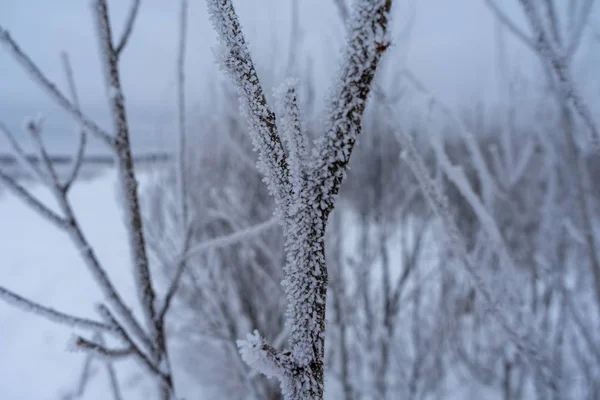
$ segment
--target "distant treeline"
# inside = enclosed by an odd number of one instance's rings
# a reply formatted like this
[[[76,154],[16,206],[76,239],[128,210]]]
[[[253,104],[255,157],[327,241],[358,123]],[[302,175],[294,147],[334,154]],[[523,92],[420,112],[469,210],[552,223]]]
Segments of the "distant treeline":
[[[148,163],[165,162],[171,159],[172,155],[166,152],[156,152],[134,156],[134,162],[139,163]],[[112,155],[89,155],[84,157],[83,164],[105,165],[109,165],[113,163],[114,159]],[[50,157],[52,164],[59,165],[67,165],[73,162],[73,157],[66,155],[52,155]],[[0,166],[11,166],[18,163],[18,159],[12,155],[8,154],[0,154]],[[40,157],[33,155],[27,155],[28,160],[34,163],[38,163],[41,161]]]

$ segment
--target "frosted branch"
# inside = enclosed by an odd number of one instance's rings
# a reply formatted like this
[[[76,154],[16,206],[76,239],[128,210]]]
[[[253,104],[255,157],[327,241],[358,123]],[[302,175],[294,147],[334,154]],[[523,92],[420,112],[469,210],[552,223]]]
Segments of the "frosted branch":
[[[35,145],[42,162],[45,170],[50,180],[49,184],[59,189],[61,188],[59,178],[53,165],[52,164],[50,157],[43,142],[41,121],[30,119],[26,124],[26,129]]]
[[[340,73],[331,95],[324,137],[316,141],[313,153],[315,181],[323,190],[316,200],[326,215],[333,209],[334,198],[337,194],[342,181],[356,140],[361,131],[361,121],[379,60],[390,44],[387,29],[391,0],[380,0],[374,1],[360,0],[355,3],[355,7],[348,28],[348,37]]]
[[[238,340],[237,343],[241,357],[246,363],[257,371],[263,374],[269,378],[274,377],[283,381],[286,375],[297,367],[291,357],[290,353],[283,354],[278,350],[269,345],[260,335],[256,329],[253,333],[247,335],[246,340]]]
[[[164,383],[168,382],[168,378],[150,358],[134,341],[124,328],[118,321],[108,308],[101,304],[98,308],[98,312],[105,323],[114,328],[118,336],[126,345],[132,349],[134,355],[146,368],[150,372],[161,379]]]
[[[495,0],[484,0],[486,4],[489,8],[502,24],[508,28],[510,32],[514,34],[520,41],[532,50],[536,52],[536,47],[532,40],[519,28],[515,24],[498,5]]]
[[[474,134],[468,129],[462,121],[451,109],[451,108],[441,101],[409,70],[405,70],[403,74],[412,84],[426,96],[432,104],[437,105],[440,110],[446,115],[457,128],[460,135],[463,138],[471,156],[475,169],[482,187],[483,197],[484,201],[489,204],[493,195],[497,190],[495,181],[484,159]],[[442,139],[438,135],[438,140]]]
[[[109,348],[102,344],[86,339],[82,337],[77,337],[74,342],[74,346],[77,350],[81,350],[89,353],[93,355],[106,361],[113,361],[117,359],[125,358],[133,354],[134,350],[128,347],[126,348]]]
[[[134,24],[139,10],[141,0],[133,0],[133,3],[130,8],[128,14],[125,25],[124,31],[115,49],[116,54],[120,55],[124,49],[132,33]]]
[[[549,382],[549,373],[546,368],[549,364],[536,344],[542,341],[536,341],[517,331],[500,305],[500,297],[494,291],[492,286],[488,284],[468,253],[464,238],[457,226],[454,218],[448,206],[447,201],[440,188],[430,176],[421,157],[408,134],[396,133],[397,137],[403,147],[406,161],[416,178],[427,200],[435,214],[442,220],[448,243],[460,260],[461,264],[465,267],[467,273],[471,278],[475,287],[484,300],[491,314],[517,349],[538,371],[542,372],[544,379]]]
[[[274,93],[277,101],[277,110],[280,116],[278,126],[285,145],[288,151],[288,160],[290,171],[290,178],[292,189],[295,194],[299,194],[303,185],[302,181],[305,177],[306,169],[305,167],[308,157],[306,138],[300,117],[300,112],[298,104],[297,93],[298,81],[290,79],[282,84]]]
[[[64,192],[68,191],[77,177],[83,163],[87,141],[87,132],[85,131],[85,127],[80,124],[79,139],[77,150],[71,170],[63,186]],[[68,54],[64,52],[61,55],[62,62],[72,101],[75,107],[79,110],[81,110],[73,72]]]
[[[173,297],[178,289],[178,286],[186,266],[185,261],[191,257],[202,253],[206,251],[220,249],[252,238],[268,230],[279,226],[277,218],[273,217],[266,221],[257,224],[250,227],[241,229],[231,234],[207,240],[193,247],[189,248],[175,260],[166,264],[171,265],[177,265],[178,268],[174,277],[168,287],[167,293],[161,307],[159,307],[158,318],[160,320],[164,319]]]
[[[535,53],[546,63],[551,66],[557,77],[559,84],[558,86],[559,94],[572,101],[574,107],[589,130],[593,147],[596,152],[600,151],[600,131],[595,121],[592,113],[588,105],[575,85],[570,70],[571,57],[568,57],[568,52],[572,51],[567,48],[563,54],[555,48],[551,40],[548,33],[544,28],[542,21],[536,10],[534,3],[530,0],[519,0],[532,29],[536,41],[534,47]],[[570,46],[578,46],[578,43],[571,43]]]
[[[110,333],[115,333],[115,329],[108,325],[88,319],[77,317],[64,313],[42,305],[19,295],[5,288],[0,286],[0,299],[9,304],[22,310],[38,315],[56,323],[69,326],[73,328],[79,328]]]
[[[186,50],[187,22],[188,4],[187,0],[181,0],[180,26],[177,63],[178,119],[178,128],[179,132],[178,136],[177,163],[177,174],[179,190],[180,216],[180,222],[183,230],[187,229],[188,220],[187,187],[188,183],[186,179],[187,170],[186,155],[187,148],[186,117],[185,84],[185,60]]]
[[[579,47],[580,46],[583,33],[588,24],[591,13],[596,0],[585,0],[581,8],[580,15],[578,20],[574,21],[574,28],[569,41],[566,52],[566,58],[572,58]]]
[[[66,228],[67,221],[46,206],[36,198],[13,178],[0,169],[0,181],[15,195],[21,199],[21,200],[44,218],[50,221],[58,227],[63,229]]]
[[[14,154],[24,171],[29,171],[33,178],[37,178],[41,183],[46,183],[47,179],[43,174],[36,164],[28,157],[16,139],[13,133],[9,130],[7,126],[0,122],[0,130],[6,138],[9,143],[12,149],[12,153]]]
[[[222,236],[207,240],[192,247],[182,256],[173,262],[173,264],[179,263],[181,259],[187,259],[206,251],[222,248],[251,238],[268,230],[278,226],[278,221],[275,217],[270,219],[227,235]]]
[[[45,90],[50,97],[64,110],[84,126],[94,135],[110,147],[113,148],[115,143],[114,138],[81,112],[57,87],[57,86],[48,79],[39,68],[21,49],[4,28],[0,24],[0,43],[21,66],[24,70],[41,88]]]
[[[92,9],[96,24],[100,54],[105,80],[114,131],[117,139],[115,149],[117,160],[118,180],[124,204],[124,213],[135,281],[138,296],[152,339],[153,344],[160,353],[164,350],[164,334],[157,329],[155,314],[155,295],[150,272],[138,195],[138,183],[136,178],[130,144],[129,129],[124,99],[121,86],[118,62],[118,56],[113,47],[107,0],[93,0]]]
[[[284,210],[284,205],[291,192],[288,164],[285,152],[277,131],[275,116],[268,104],[248,48],[236,13],[231,0],[206,0],[212,23],[218,35],[222,53],[218,55],[220,63],[233,79],[240,96],[240,107],[242,114],[247,119],[253,144],[259,153],[257,167],[264,176],[269,190],[273,196],[279,212]]]

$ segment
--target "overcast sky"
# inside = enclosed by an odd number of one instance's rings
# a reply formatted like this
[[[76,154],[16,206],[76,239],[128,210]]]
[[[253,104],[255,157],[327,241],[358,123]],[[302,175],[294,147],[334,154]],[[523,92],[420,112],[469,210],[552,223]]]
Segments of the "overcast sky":
[[[467,96],[478,95],[494,98],[497,94],[495,61],[496,28],[495,21],[482,0],[418,0],[415,21],[408,47],[399,42],[394,50],[398,54],[406,54],[407,65],[436,93],[448,103],[457,104]],[[70,54],[84,109],[102,122],[106,122],[104,90],[98,59],[89,1],[75,0],[1,0],[0,5],[0,22],[50,77],[64,88],[59,52],[64,49]],[[177,37],[178,0],[143,0],[133,35],[121,62],[124,87],[132,125],[149,140],[165,134],[171,127],[175,88],[175,61]],[[25,116],[43,113],[49,130],[64,132],[67,139],[72,124],[27,77],[8,55],[0,49],[0,119],[16,130]],[[234,0],[259,68],[268,68],[272,60],[279,61],[287,56],[286,48],[289,35],[291,0]],[[343,28],[331,0],[300,0],[300,22],[304,36],[303,51],[314,59],[318,86],[326,88],[328,79],[335,70],[343,33]],[[215,35],[209,23],[203,0],[190,0],[189,41],[187,64],[189,104],[199,108],[210,100],[207,88],[209,82],[222,75],[215,66],[211,49],[215,44]],[[535,60],[524,48],[509,38],[509,58],[523,70],[530,70]],[[109,3],[116,33],[120,34],[129,1],[113,0]],[[396,28],[405,25],[409,15],[408,0],[396,0]],[[517,0],[506,0],[499,3],[526,29]],[[397,57],[398,68],[402,67],[402,60]]]

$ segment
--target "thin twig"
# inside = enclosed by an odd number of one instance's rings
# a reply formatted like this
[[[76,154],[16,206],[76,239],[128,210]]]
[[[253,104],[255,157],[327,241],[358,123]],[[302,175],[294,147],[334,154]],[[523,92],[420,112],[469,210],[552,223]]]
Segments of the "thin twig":
[[[53,309],[35,302],[17,294],[5,288],[0,286],[0,299],[11,305],[26,311],[36,314],[56,323],[72,327],[79,328],[110,333],[116,333],[115,329],[109,325],[95,321],[70,315]]]
[[[39,68],[21,49],[4,28],[0,24],[0,44],[4,46],[12,56],[23,68],[25,72],[29,74],[33,81],[39,84],[57,104],[89,130],[94,135],[112,149],[115,145],[115,141],[113,137],[80,111],[73,103],[69,101],[65,95],[58,89],[56,85],[49,80]]]
[[[116,332],[120,339],[132,348],[134,356],[136,356],[148,370],[150,372],[160,378],[161,382],[171,388],[170,379],[160,370],[160,366],[154,364],[148,356],[143,351],[132,339],[108,308],[103,305],[99,305],[98,310],[101,317],[106,323],[115,328]]]
[[[92,5],[92,10],[96,23],[99,48],[106,86],[108,103],[116,136],[115,154],[121,193],[126,211],[125,220],[137,293],[156,354],[152,357],[159,357],[165,350],[163,333],[157,330],[155,315],[155,294],[150,271],[138,194],[138,184],[135,172],[130,142],[130,135],[126,109],[122,89],[118,61],[118,56],[113,47],[111,26],[109,16],[107,0],[93,0]]]
[[[126,45],[132,33],[134,24],[138,13],[141,1],[139,0],[133,0],[133,4],[131,5],[125,25],[124,31],[115,49],[115,53],[120,56]]]
[[[134,350],[130,347],[120,348],[107,348],[104,344],[94,341],[86,339],[82,337],[77,337],[75,342],[75,346],[79,349],[94,355],[94,356],[105,359],[106,361],[118,359],[125,358],[133,354]]]
[[[0,182],[3,182],[6,187],[18,197],[20,198],[35,211],[44,218],[50,221],[58,227],[62,229],[66,229],[67,222],[65,219],[49,208],[36,198],[13,178],[0,169]]]
[[[187,171],[186,154],[187,150],[186,117],[185,84],[185,64],[187,29],[187,20],[188,4],[187,0],[182,0],[180,14],[180,26],[177,65],[177,73],[178,77],[177,81],[178,99],[178,126],[179,130],[178,141],[178,163],[177,168],[178,176],[180,211],[180,220],[182,231],[187,230],[188,219],[187,178],[186,180]]]
[[[31,173],[33,178],[37,178],[41,183],[47,183],[47,178],[43,174],[36,164],[33,162],[31,158],[28,158],[26,154],[16,139],[13,133],[9,130],[7,126],[0,121],[0,130],[4,135],[8,141],[10,146],[12,147],[13,153],[24,170]]]
[[[79,135],[79,141],[76,155],[70,172],[63,186],[64,192],[68,191],[77,177],[83,163],[87,141],[87,133],[84,126],[80,126]],[[63,67],[69,88],[71,98],[75,107],[81,112],[81,107],[74,78],[74,76],[69,57],[67,53],[63,52],[61,56]]]

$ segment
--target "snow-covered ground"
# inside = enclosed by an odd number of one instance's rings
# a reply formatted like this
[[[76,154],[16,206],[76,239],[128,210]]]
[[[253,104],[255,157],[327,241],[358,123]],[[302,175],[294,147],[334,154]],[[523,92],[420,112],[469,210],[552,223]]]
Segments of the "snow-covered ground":
[[[8,192],[1,192],[0,197],[0,285],[39,302],[78,316],[96,317],[93,306],[102,299],[86,267],[66,235],[41,217]],[[72,330],[0,302],[0,400],[59,400],[76,388],[85,356],[69,350],[69,341],[72,337]],[[121,214],[115,193],[115,174],[108,170],[100,178],[75,184],[71,193],[72,202],[86,234],[115,284],[125,296],[129,304],[135,308],[133,281],[129,273],[129,256]],[[145,397],[139,369],[125,361],[117,365],[124,398],[133,400]],[[83,400],[111,399],[105,367],[97,361],[93,369],[95,373]],[[32,187],[32,192],[46,203],[54,205],[50,193],[40,186]]]
[[[0,192],[0,285],[10,289],[33,300],[74,315],[97,319],[94,310],[95,304],[101,300],[101,296],[85,265],[66,235],[41,217],[8,192]],[[72,328],[57,325],[38,316],[10,306],[0,301],[0,400],[64,400],[76,389],[81,374],[85,356],[68,349],[73,335]],[[130,272],[128,246],[115,191],[116,187],[116,174],[109,169],[92,180],[78,182],[73,188],[70,197],[85,232],[114,283],[132,308],[138,312],[133,283]],[[124,399],[137,400],[152,398],[141,368],[127,361],[117,363],[118,375]],[[82,400],[111,400],[109,381],[104,366],[95,361],[94,374]],[[447,398],[478,398],[495,399],[494,394],[476,386],[450,385]],[[202,398],[192,374],[177,374],[179,396],[188,399]],[[51,194],[40,186],[33,186],[31,191],[46,204],[54,205]],[[338,397],[330,392],[328,398]]]

